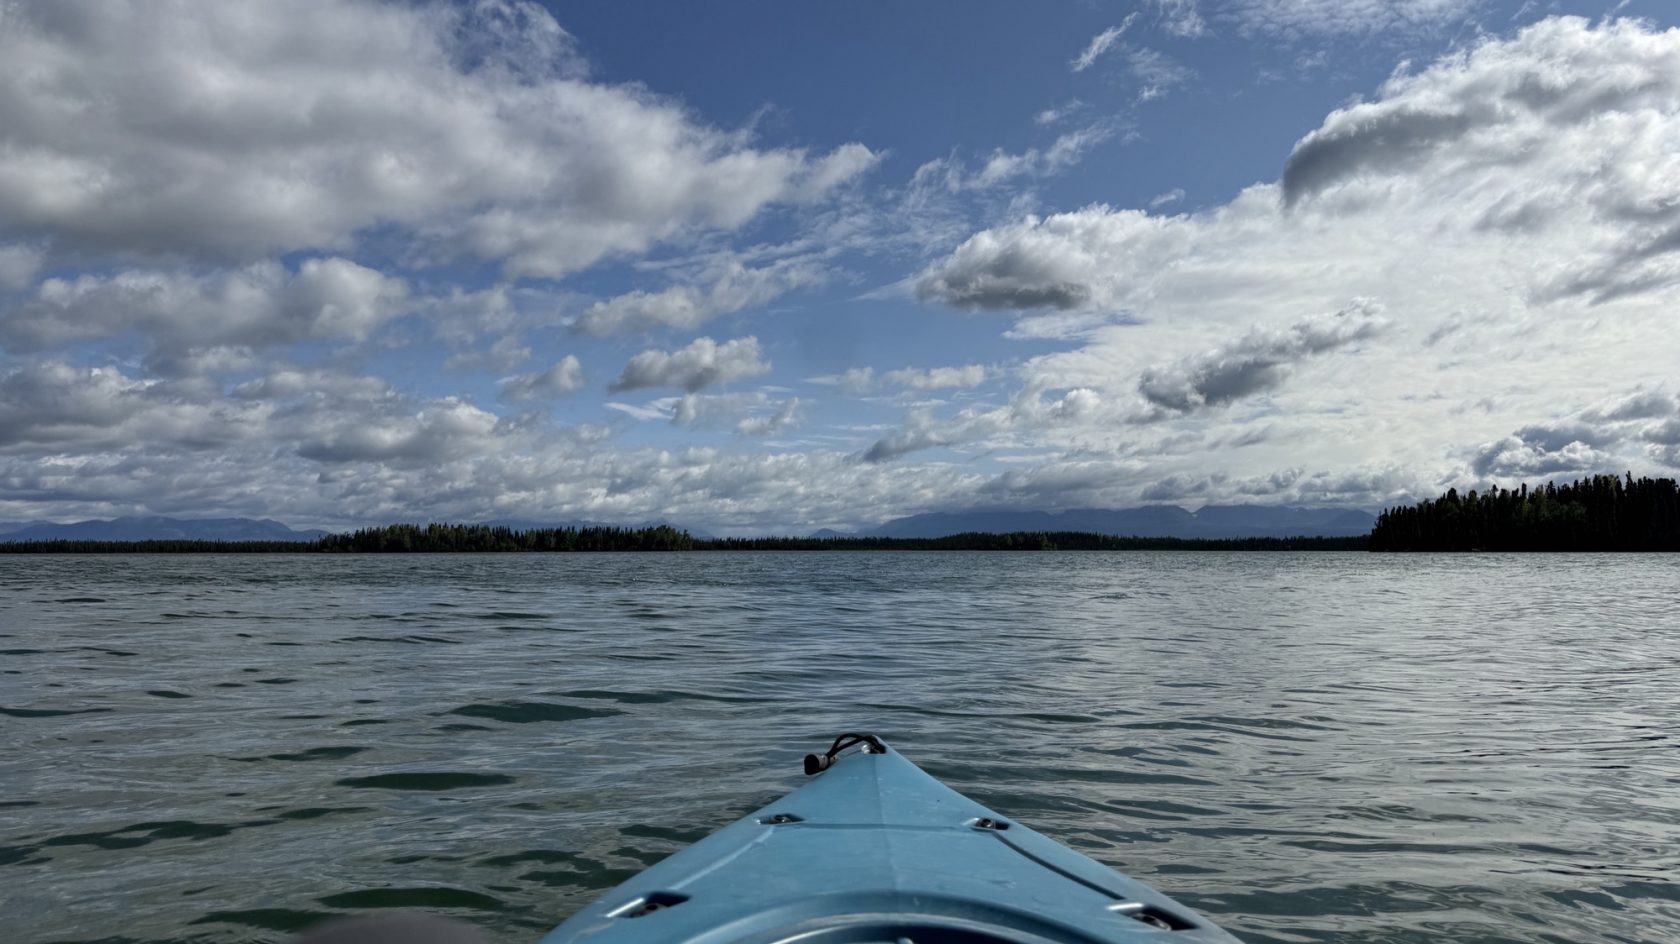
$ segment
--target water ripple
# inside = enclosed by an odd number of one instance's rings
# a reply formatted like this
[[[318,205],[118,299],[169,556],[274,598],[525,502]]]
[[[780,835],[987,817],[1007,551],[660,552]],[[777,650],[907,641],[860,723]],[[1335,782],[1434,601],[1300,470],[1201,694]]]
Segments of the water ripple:
[[[0,558],[0,661],[0,860],[10,938],[18,941],[277,942],[325,916],[390,907],[428,908],[475,922],[500,942],[528,942],[612,885],[798,784],[799,755],[846,729],[875,729],[951,785],[1201,909],[1250,942],[1618,942],[1680,940],[1680,708],[1673,682],[1680,632],[1670,612],[1680,561],[1664,557],[886,553],[311,558],[254,556]]]

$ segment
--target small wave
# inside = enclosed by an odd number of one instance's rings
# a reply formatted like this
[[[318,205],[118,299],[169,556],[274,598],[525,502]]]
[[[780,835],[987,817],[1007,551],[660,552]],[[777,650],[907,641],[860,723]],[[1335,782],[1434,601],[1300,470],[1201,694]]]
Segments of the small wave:
[[[574,690],[558,693],[563,697],[582,699],[609,700],[620,703],[633,704],[657,704],[664,703],[674,700],[667,692],[636,692],[609,690]]]
[[[1102,719],[1089,715],[1066,713],[1021,713],[1011,716],[1016,719],[1058,724],[1099,724]]]
[[[204,823],[188,820],[172,820],[138,823],[118,829],[99,832],[76,833],[50,837],[40,841],[39,847],[72,846],[84,845],[104,849],[124,849],[148,845],[155,841],[170,839],[183,839],[195,841],[227,836],[240,826],[217,823]]]
[[[1022,720],[1066,724],[1098,724],[1103,720],[1091,715],[1072,713],[1038,712],[1040,713],[974,710],[946,709],[924,706],[888,703],[863,703],[862,707],[872,710],[901,712],[928,717],[979,719],[994,719],[999,721]]]
[[[1336,727],[1281,718],[1251,717],[1221,715],[1194,716],[1189,720],[1249,728],[1288,729],[1320,731],[1337,730]]]
[[[619,829],[621,835],[630,837],[661,840],[679,844],[685,846],[697,842],[709,833],[705,830],[686,830],[647,824],[630,824]]]
[[[1198,819],[1217,817],[1225,814],[1223,810],[1163,800],[1137,800],[1103,802],[1099,804],[1102,808],[1131,817],[1162,821],[1194,821]]]
[[[501,910],[506,906],[499,899],[477,892],[451,887],[415,887],[411,888],[386,888],[368,889],[331,895],[316,899],[321,904],[336,908],[351,909],[411,908],[423,909],[454,908],[493,911]]]
[[[602,863],[585,859],[580,861],[577,871],[547,870],[535,870],[522,873],[516,877],[522,881],[535,882],[550,888],[579,889],[598,891],[615,887],[638,874],[638,870],[609,867]]]
[[[493,856],[482,860],[482,864],[494,866],[516,865],[531,862],[542,864],[581,864],[590,861],[576,853],[560,850],[534,849],[515,853]]]
[[[624,714],[616,709],[590,708],[547,702],[502,702],[489,704],[481,703],[471,704],[452,709],[448,714],[489,719],[509,723],[562,722]]]
[[[561,697],[604,700],[630,704],[658,704],[688,701],[697,701],[727,704],[752,704],[775,700],[763,697],[728,695],[671,690],[644,692],[609,690],[575,690],[558,693]]]
[[[360,635],[344,637],[335,641],[342,643],[351,643],[366,642],[408,644],[412,645],[423,644],[442,644],[457,645],[462,641],[444,637],[416,634],[400,636],[380,636]]]
[[[1303,742],[1311,739],[1275,733],[1266,733],[1253,727],[1231,723],[1218,724],[1200,721],[1184,720],[1186,721],[1157,721],[1124,723],[1121,727],[1134,730],[1215,732],[1225,734],[1279,741]]]
[[[416,771],[384,774],[362,777],[345,778],[335,781],[336,785],[362,789],[380,789],[414,791],[443,791],[479,787],[507,785],[516,782],[516,778],[507,775],[441,771]]]
[[[0,846],[0,866],[9,865],[34,865],[52,861],[47,857],[36,857],[39,852],[38,846],[25,846]]]
[[[111,712],[112,708],[58,709],[31,709],[0,707],[0,714],[22,718],[35,718],[65,716],[82,714]]]
[[[340,759],[370,750],[370,748],[361,746],[327,746],[307,749],[299,752],[269,754],[260,759],[299,762],[304,762],[321,760]]]
[[[268,908],[212,912],[193,920],[188,924],[197,925],[222,923],[239,925],[267,931],[286,932],[296,932],[332,917],[332,913],[289,909]]]
[[[326,816],[367,811],[369,807],[355,806],[343,806],[341,807],[309,807],[287,810],[276,814],[280,819],[297,821],[318,819]]]

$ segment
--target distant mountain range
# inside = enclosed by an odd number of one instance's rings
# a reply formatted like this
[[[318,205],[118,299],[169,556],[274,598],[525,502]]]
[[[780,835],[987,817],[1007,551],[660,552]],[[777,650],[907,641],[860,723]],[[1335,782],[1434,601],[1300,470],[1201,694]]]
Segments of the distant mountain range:
[[[1205,506],[1194,513],[1178,506],[1161,505],[1124,509],[1082,509],[1057,512],[998,510],[929,513],[894,519],[859,535],[885,537],[932,538],[972,532],[993,533],[1059,531],[1142,537],[1211,538],[1325,536],[1355,536],[1371,533],[1376,516],[1362,510],[1350,509],[1247,505]]]
[[[160,540],[237,541],[282,541],[311,542],[328,533],[320,530],[298,531],[272,519],[224,518],[184,519],[155,516],[144,516],[84,521],[62,524],[50,522],[8,522],[0,525],[0,542],[47,541],[63,540],[80,541],[137,541]]]

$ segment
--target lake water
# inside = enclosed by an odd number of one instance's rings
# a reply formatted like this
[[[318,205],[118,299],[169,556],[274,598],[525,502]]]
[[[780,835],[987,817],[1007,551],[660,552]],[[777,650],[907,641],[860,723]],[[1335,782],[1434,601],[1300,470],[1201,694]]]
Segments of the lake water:
[[[1145,553],[805,553],[691,555],[0,557],[0,914],[11,942],[277,942],[324,915],[396,906],[430,908],[475,922],[501,942],[529,941],[637,870],[799,784],[799,758],[844,729],[874,730],[951,786],[1187,903],[1250,942],[1675,942],[1680,929],[1680,557]]]

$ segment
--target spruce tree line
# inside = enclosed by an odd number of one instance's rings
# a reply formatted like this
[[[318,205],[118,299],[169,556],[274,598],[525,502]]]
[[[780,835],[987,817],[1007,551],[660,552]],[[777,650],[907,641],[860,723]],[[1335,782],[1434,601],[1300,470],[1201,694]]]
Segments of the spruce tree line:
[[[317,549],[314,542],[199,540],[193,539],[163,539],[140,541],[106,541],[79,539],[53,539],[55,540],[0,541],[0,553],[36,554],[211,553],[293,553]]]
[[[1624,477],[1597,475],[1560,486],[1551,482],[1531,490],[1525,483],[1517,491],[1495,488],[1460,496],[1454,488],[1436,500],[1386,510],[1379,516],[1369,540],[1372,551],[1680,551],[1680,489],[1674,479],[1633,478],[1630,472]]]
[[[325,536],[308,549],[330,552],[523,552],[652,551],[692,550],[697,542],[688,533],[665,525],[643,528],[583,527],[519,530],[481,525],[432,523],[427,525],[399,524]]]

